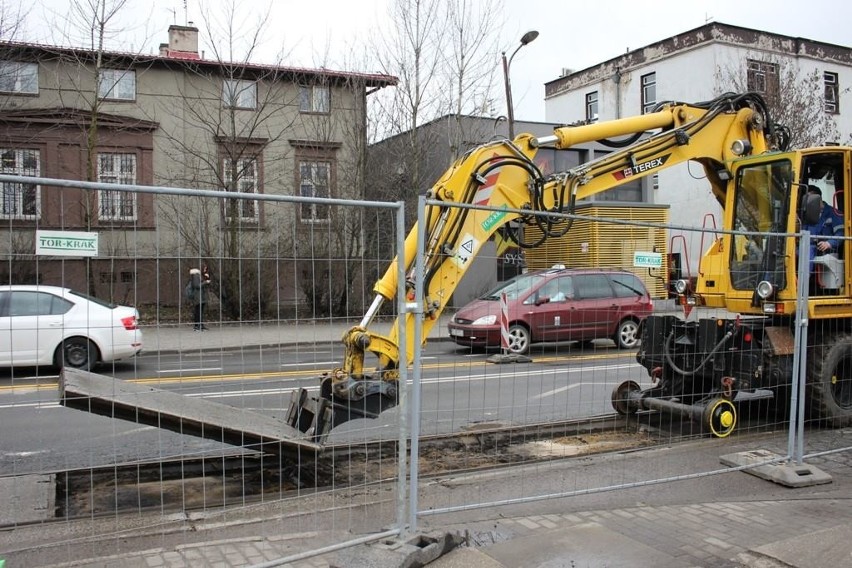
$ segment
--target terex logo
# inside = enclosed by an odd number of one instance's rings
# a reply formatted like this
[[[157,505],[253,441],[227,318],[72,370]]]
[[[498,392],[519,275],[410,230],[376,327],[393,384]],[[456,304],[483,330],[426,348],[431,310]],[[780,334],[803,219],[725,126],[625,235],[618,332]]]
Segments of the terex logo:
[[[616,180],[622,180],[631,176],[656,169],[664,165],[670,156],[672,154],[668,154],[663,156],[637,164],[631,167],[618,171],[613,174]]]

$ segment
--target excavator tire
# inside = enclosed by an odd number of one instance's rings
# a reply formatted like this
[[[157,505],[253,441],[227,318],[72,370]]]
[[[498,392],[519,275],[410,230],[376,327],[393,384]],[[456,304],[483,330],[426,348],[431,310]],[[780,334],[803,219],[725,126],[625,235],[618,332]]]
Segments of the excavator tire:
[[[820,344],[814,346],[808,357],[808,372],[807,376],[808,400],[812,418],[823,421],[834,427],[846,427],[852,425],[852,334],[825,334]]]

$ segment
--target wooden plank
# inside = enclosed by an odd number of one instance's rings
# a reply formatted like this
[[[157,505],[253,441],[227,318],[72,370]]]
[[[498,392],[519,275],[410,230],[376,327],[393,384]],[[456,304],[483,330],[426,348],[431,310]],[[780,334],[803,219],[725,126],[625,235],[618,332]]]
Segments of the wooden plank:
[[[60,404],[67,407],[141,424],[159,427],[171,431],[226,443],[253,450],[309,458],[315,457],[322,449],[320,445],[310,440],[308,436],[284,422],[269,416],[202,399],[186,397],[179,394],[75,369],[64,368],[59,377]]]

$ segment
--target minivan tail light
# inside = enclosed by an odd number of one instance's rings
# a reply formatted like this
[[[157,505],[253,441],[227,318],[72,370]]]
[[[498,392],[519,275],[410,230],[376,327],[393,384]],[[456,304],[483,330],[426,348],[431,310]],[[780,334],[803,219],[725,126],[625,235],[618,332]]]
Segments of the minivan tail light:
[[[123,326],[126,330],[130,331],[138,329],[138,324],[136,316],[129,316],[127,317],[121,318],[121,322]]]

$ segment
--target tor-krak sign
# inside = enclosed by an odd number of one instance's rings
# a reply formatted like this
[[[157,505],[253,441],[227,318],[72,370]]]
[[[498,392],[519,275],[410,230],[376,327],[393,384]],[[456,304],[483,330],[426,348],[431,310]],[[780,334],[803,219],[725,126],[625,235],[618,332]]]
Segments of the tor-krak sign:
[[[47,231],[37,230],[36,235],[36,255],[56,256],[95,257],[98,253],[98,233],[92,232],[58,231]]]
[[[655,252],[638,252],[634,252],[634,267],[661,268],[662,266],[662,254]]]

